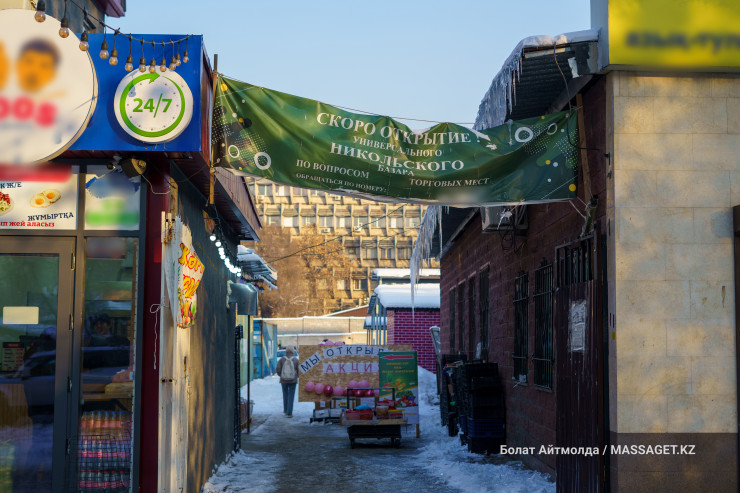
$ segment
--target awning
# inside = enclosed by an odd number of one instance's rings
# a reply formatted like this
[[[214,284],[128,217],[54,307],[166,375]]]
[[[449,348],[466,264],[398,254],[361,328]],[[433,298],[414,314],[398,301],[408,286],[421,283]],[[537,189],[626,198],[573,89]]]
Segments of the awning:
[[[258,313],[258,290],[252,284],[239,284],[229,281],[228,284],[230,292],[229,299],[229,303],[237,303],[237,313],[240,315],[247,315],[256,316]]]

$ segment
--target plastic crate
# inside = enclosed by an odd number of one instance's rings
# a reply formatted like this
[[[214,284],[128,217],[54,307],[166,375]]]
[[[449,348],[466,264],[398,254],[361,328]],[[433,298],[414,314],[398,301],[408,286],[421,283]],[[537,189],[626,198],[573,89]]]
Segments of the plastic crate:
[[[473,407],[466,410],[466,415],[473,419],[494,419],[505,420],[506,411],[504,406],[476,406],[478,407]]]
[[[469,418],[466,419],[467,425],[467,435],[472,438],[505,438],[505,421],[502,419],[479,419]]]

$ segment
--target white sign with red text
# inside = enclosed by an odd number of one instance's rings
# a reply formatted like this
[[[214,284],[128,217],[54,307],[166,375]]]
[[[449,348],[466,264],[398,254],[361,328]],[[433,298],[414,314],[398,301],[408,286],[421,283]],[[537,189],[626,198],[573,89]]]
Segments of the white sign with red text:
[[[30,169],[0,169],[0,229],[77,229],[78,190],[78,171],[69,166],[61,166],[49,171]]]

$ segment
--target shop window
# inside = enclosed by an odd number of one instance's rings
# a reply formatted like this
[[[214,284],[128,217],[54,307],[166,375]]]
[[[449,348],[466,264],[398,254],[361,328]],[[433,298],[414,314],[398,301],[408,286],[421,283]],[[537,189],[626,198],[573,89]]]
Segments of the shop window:
[[[79,426],[79,457],[94,457],[95,450],[110,450],[116,453],[116,468],[108,471],[99,469],[111,466],[104,461],[102,466],[93,462],[79,461],[78,474],[106,475],[114,472],[124,478],[130,475],[134,390],[134,348],[136,337],[135,305],[136,293],[137,240],[133,238],[90,237],[86,241],[85,297],[84,301],[85,317],[82,336],[80,421]]]
[[[298,216],[294,216],[290,217],[283,217],[283,226],[286,227],[298,227],[299,223],[299,219]]]
[[[489,339],[489,268],[487,267],[479,273],[479,296],[478,300],[479,310],[480,341],[481,345],[481,357],[486,360],[488,359]]]
[[[535,322],[534,326],[535,334],[533,362],[534,368],[534,385],[540,387],[552,390],[553,386],[554,360],[553,304],[553,266],[543,259],[541,266],[535,272],[535,286],[533,296],[535,307]]]
[[[332,216],[319,216],[319,226],[322,227],[333,227],[334,225],[334,217]]]
[[[362,248],[362,259],[377,259],[378,257],[378,253],[376,247],[371,247],[373,248]]]
[[[528,363],[527,359],[528,351],[528,304],[529,300],[528,279],[528,274],[521,271],[515,279],[514,294],[514,312],[515,316],[514,325],[514,350],[513,354],[514,366],[514,378],[521,383],[527,383],[528,367]]]
[[[302,226],[308,226],[315,225],[316,223],[316,217],[314,216],[301,216],[300,221]]]
[[[467,282],[468,286],[467,292],[468,298],[468,353],[471,358],[474,356],[475,352],[477,322],[476,317],[476,311],[477,307],[476,302],[476,292],[475,277],[471,277]]]
[[[267,185],[261,184],[257,186],[258,194],[261,196],[271,196],[272,194],[272,185]]]
[[[368,287],[368,280],[367,278],[363,278],[361,279],[353,279],[353,288],[354,290],[358,290],[367,291]]]
[[[450,354],[454,354],[455,350],[455,290],[454,288],[449,291],[449,336]]]
[[[381,259],[394,259],[395,257],[395,250],[392,246],[388,248],[381,248],[380,251],[381,255]]]

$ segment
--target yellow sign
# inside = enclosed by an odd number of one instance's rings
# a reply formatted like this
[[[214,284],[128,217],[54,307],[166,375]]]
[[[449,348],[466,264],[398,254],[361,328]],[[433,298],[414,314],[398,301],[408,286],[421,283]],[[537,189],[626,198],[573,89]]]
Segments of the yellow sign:
[[[693,68],[704,69],[712,67],[740,67],[740,0],[609,0],[608,6],[609,42],[609,65],[622,65],[650,66],[658,68]]]

